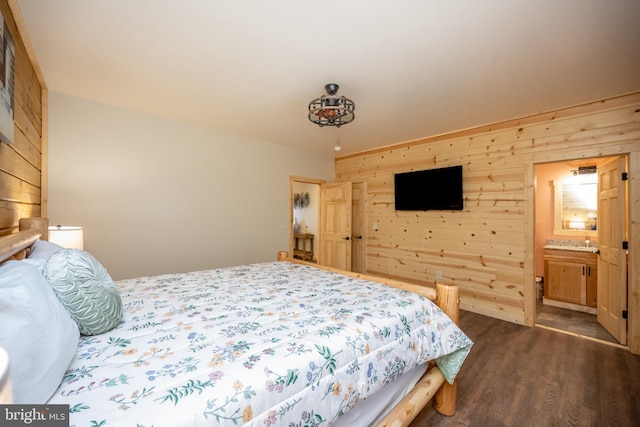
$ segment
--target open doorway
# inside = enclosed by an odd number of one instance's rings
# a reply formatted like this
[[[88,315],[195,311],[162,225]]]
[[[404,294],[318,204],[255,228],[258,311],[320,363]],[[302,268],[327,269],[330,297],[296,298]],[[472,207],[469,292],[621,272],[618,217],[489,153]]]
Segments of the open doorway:
[[[290,181],[290,221],[289,252],[295,258],[360,273],[366,273],[366,244],[367,240],[366,227],[367,182],[339,182],[331,183],[311,178],[291,176]]]
[[[290,223],[289,252],[295,258],[317,263],[319,251],[319,239],[320,187],[324,181],[311,178],[297,177],[290,177]]]
[[[597,285],[599,256],[598,203],[597,168],[611,162],[614,157],[604,157],[539,164],[535,164],[535,234],[534,265],[536,281],[536,303],[535,322],[537,326],[550,328],[613,343],[618,342],[598,321]],[[626,222],[627,213],[623,212],[622,222]]]

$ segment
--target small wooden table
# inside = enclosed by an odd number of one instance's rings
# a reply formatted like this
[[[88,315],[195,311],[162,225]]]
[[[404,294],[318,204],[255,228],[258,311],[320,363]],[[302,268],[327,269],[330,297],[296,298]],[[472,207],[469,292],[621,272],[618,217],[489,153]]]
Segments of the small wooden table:
[[[313,261],[314,234],[308,233],[294,233],[294,258],[301,259],[305,261]],[[311,242],[309,250],[307,250],[307,241]],[[302,246],[300,249],[299,244],[302,241]]]

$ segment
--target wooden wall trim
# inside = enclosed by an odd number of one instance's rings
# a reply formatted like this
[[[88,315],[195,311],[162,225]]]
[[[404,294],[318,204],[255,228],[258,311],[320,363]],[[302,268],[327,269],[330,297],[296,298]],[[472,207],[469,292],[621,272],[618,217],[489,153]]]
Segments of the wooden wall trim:
[[[48,159],[49,152],[48,147],[48,89],[44,88],[42,90],[42,135],[41,139],[42,147],[41,176],[41,197],[40,201],[41,209],[41,217],[48,218],[48,187],[49,189]]]
[[[628,310],[629,315],[628,328],[628,344],[630,351],[636,354],[640,354],[640,150],[637,150],[629,155],[629,174],[630,178],[628,191],[629,211],[629,243],[630,247],[629,254],[629,270],[628,274],[629,280],[629,287]]]
[[[396,150],[426,143],[452,139],[475,135],[483,133],[489,133],[516,127],[522,127],[538,123],[547,122],[564,118],[612,109],[621,106],[640,102],[640,91],[604,99],[548,111],[540,113],[490,124],[478,126],[399,143],[395,143],[372,149],[340,156],[336,156],[336,160],[342,160],[360,156],[385,152],[391,149]]]
[[[525,224],[535,224],[535,165],[532,163],[525,165],[524,176],[524,189],[525,193],[524,201],[525,205],[524,214],[524,220]],[[534,227],[529,227],[525,226],[524,235],[524,252],[525,256],[524,263],[524,283],[535,283],[534,253],[535,243],[535,232]],[[523,324],[531,327],[535,325],[536,311],[536,299],[534,286],[524,286],[523,292],[524,304],[524,313]]]

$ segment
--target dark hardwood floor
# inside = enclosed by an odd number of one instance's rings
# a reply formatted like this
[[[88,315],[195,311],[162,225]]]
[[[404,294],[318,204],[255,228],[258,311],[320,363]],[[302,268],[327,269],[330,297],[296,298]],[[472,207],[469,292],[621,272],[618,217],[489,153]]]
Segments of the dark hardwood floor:
[[[596,315],[571,310],[543,304],[539,301],[537,304],[537,311],[536,324],[584,336],[593,338],[612,343],[617,343],[616,339],[612,336],[598,323]]]
[[[475,343],[459,375],[457,412],[452,418],[439,415],[429,404],[414,420],[410,427],[427,426],[640,426],[640,356],[632,354],[626,350],[586,339],[539,328],[530,328],[461,310],[460,323],[462,328]]]

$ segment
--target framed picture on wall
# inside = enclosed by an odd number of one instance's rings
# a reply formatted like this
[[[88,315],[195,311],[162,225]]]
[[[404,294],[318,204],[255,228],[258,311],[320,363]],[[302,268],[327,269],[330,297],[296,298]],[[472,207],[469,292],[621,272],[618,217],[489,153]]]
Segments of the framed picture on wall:
[[[14,78],[15,46],[14,41],[7,27],[6,22],[0,12],[0,116],[0,141],[10,144],[14,142]]]

